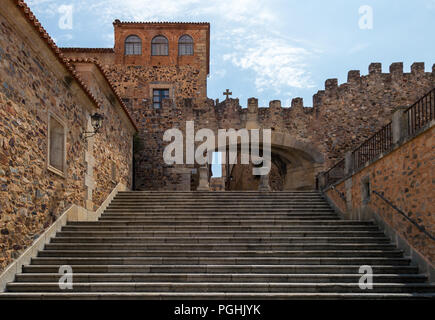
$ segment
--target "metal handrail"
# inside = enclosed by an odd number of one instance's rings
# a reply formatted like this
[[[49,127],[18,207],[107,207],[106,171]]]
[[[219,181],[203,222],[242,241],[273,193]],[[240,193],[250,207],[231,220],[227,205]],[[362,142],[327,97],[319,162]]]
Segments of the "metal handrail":
[[[381,153],[389,151],[393,148],[392,122],[389,122],[369,138],[363,142],[356,148],[352,150],[352,158],[354,165],[354,170],[360,168],[365,163],[372,160]],[[404,111],[407,115],[408,129],[407,135],[410,137],[414,135],[418,129],[434,119],[435,119],[435,86],[427,93]],[[336,183],[338,179],[329,180],[329,173],[339,166],[344,164],[344,158],[325,172],[326,183],[325,187]]]
[[[345,195],[344,197],[344,193],[340,192],[339,190],[334,187],[336,186],[332,186],[331,189],[335,191],[336,191],[337,195],[338,194],[340,198],[346,202],[347,201]]]
[[[418,230],[422,232],[428,236],[431,240],[435,241],[435,237],[433,235],[426,231],[425,227],[423,226],[421,226],[415,221],[409,217],[400,209],[391,202],[385,198],[382,194],[374,190],[372,190],[372,193],[376,194],[379,197],[384,201],[390,206],[398,212],[409,221],[418,228]]]

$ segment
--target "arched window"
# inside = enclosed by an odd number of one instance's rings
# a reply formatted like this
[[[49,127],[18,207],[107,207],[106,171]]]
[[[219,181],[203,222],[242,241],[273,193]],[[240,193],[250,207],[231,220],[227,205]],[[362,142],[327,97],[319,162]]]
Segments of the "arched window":
[[[134,35],[131,35],[127,37],[125,41],[125,55],[141,55],[142,53],[142,42],[140,38],[138,36]]]
[[[152,39],[152,55],[155,56],[164,56],[168,55],[168,41],[166,37],[162,36],[157,36]]]
[[[184,35],[179,38],[178,47],[179,56],[188,55],[193,55],[193,38],[188,35]]]

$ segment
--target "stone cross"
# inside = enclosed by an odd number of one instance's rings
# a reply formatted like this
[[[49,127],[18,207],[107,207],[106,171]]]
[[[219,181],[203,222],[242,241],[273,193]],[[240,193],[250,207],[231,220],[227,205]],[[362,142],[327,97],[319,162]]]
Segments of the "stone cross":
[[[232,92],[228,91],[230,90],[228,89],[225,90],[227,91],[222,94],[226,96],[226,101],[228,99],[231,94],[232,96]]]

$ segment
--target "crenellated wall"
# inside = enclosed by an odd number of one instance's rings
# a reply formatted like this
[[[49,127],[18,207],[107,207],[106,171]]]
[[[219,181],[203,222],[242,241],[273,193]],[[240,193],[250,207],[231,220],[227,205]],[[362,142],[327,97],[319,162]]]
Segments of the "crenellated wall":
[[[188,188],[186,177],[181,180],[168,173],[169,168],[165,168],[162,155],[164,146],[162,139],[164,131],[173,127],[183,127],[188,120],[194,120],[197,128],[209,128],[213,130],[235,128],[270,128],[274,132],[290,136],[302,147],[286,149],[287,154],[275,154],[279,159],[277,163],[283,162],[281,170],[274,170],[274,184],[279,188],[289,189],[314,187],[314,178],[312,173],[330,167],[348,151],[359,145],[390,120],[392,110],[397,107],[409,105],[435,86],[435,64],[430,72],[425,72],[424,63],[413,63],[410,72],[404,72],[402,62],[390,64],[389,73],[382,73],[381,63],[372,63],[368,68],[368,74],[363,76],[359,70],[349,70],[347,82],[339,85],[337,79],[326,79],[324,88],[313,95],[312,107],[306,107],[302,98],[293,98],[290,106],[283,106],[279,100],[270,101],[268,108],[259,107],[257,99],[249,99],[247,108],[241,108],[238,99],[228,99],[221,102],[208,99],[199,93],[204,92],[203,85],[204,63],[177,63],[175,50],[166,59],[170,62],[157,64],[152,62],[148,47],[144,48],[145,56],[131,57],[135,62],[122,60],[122,41],[131,30],[139,30],[142,24],[115,24],[115,32],[118,36],[115,46],[117,59],[111,60],[107,57],[116,55],[108,49],[76,48],[65,49],[64,53],[69,57],[81,57],[86,56],[101,59],[111,81],[122,97],[141,130],[140,139],[143,146],[143,155],[137,154],[137,167],[136,178],[138,188]],[[171,26],[143,24],[147,28],[141,35],[146,41],[142,44],[147,47],[152,35],[157,34],[161,30],[177,36],[187,26],[182,24]],[[152,89],[159,87],[170,88],[171,102],[167,102],[161,109],[155,111],[150,100]],[[304,155],[304,146],[310,146],[315,152],[323,154],[323,160],[320,166]],[[203,45],[209,40],[198,37],[194,42]],[[170,47],[174,49],[176,37],[171,37]],[[289,181],[308,180],[302,185]],[[238,184],[249,185],[255,189],[254,182]],[[236,169],[237,172],[244,172],[249,169]],[[192,29],[199,28],[207,28],[194,25]],[[180,183],[185,183],[184,187],[176,186]]]
[[[259,108],[257,99],[248,100],[248,108],[242,108],[238,99],[228,99],[217,103],[210,99],[176,99],[184,93],[177,90],[174,99],[165,103],[161,109],[155,110],[148,99],[143,99],[142,91],[147,91],[147,81],[140,82],[136,79],[147,79],[151,82],[145,67],[132,67],[112,66],[108,73],[111,80],[125,99],[133,117],[142,129],[141,138],[145,148],[137,166],[139,170],[136,174],[137,181],[142,181],[136,187],[141,188],[167,188],[165,180],[171,180],[170,185],[176,184],[164,168],[162,155],[164,146],[162,139],[165,130],[174,127],[183,128],[187,120],[194,120],[197,128],[209,128],[213,130],[235,128],[270,128],[276,133],[288,134],[299,142],[307,144],[324,155],[323,169],[328,168],[349,151],[365,140],[391,119],[391,112],[395,107],[411,104],[435,85],[434,71],[424,73],[424,63],[413,63],[410,73],[403,73],[403,63],[395,63],[390,66],[390,73],[381,73],[381,64],[375,62],[369,66],[369,75],[361,76],[359,71],[349,71],[348,82],[339,85],[337,79],[329,79],[325,81],[325,89],[317,92],[313,97],[313,107],[305,107],[302,98],[293,98],[290,108],[283,106],[279,100],[271,101],[268,108]],[[294,171],[294,177],[282,177],[284,183],[275,183],[283,188],[299,188],[293,184],[285,184],[285,180],[306,179],[306,166],[302,165],[292,166],[298,159],[287,160],[287,171]],[[155,72],[154,79],[166,79],[166,72]],[[113,71],[124,68],[125,72]],[[311,186],[314,183],[310,175]],[[247,170],[235,169],[241,172]],[[186,79],[190,78],[186,72]]]

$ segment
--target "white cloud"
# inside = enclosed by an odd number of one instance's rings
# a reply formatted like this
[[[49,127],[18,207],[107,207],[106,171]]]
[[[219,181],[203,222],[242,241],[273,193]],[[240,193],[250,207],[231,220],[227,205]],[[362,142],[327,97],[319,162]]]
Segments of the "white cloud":
[[[96,0],[92,1],[84,0],[74,1],[76,19],[81,12],[96,12],[95,17],[100,25],[112,23],[114,19],[133,21],[211,21],[211,30],[212,54],[216,63],[213,67],[212,79],[224,78],[230,71],[233,75],[237,70],[229,71],[230,64],[253,75],[251,80],[257,91],[262,91],[272,89],[277,93],[295,88],[312,87],[311,77],[307,70],[307,58],[315,53],[311,45],[283,36],[287,30],[280,30],[279,7],[268,1],[254,0],[223,0],[215,1],[193,0]],[[32,0],[34,4],[39,7],[59,6],[64,1],[48,0]],[[105,42],[111,40],[104,34]]]
[[[233,47],[233,53],[228,53],[223,56],[223,61],[229,61],[236,66],[245,70],[251,70],[255,72],[255,86],[260,93],[266,89],[272,89],[277,93],[281,93],[283,89],[290,87],[300,88],[313,87],[313,84],[310,78],[305,61],[308,56],[312,55],[312,52],[304,48],[293,45],[288,39],[270,36],[267,34],[258,35],[250,34],[251,35],[239,37]],[[237,30],[235,33],[241,35],[245,31]]]

